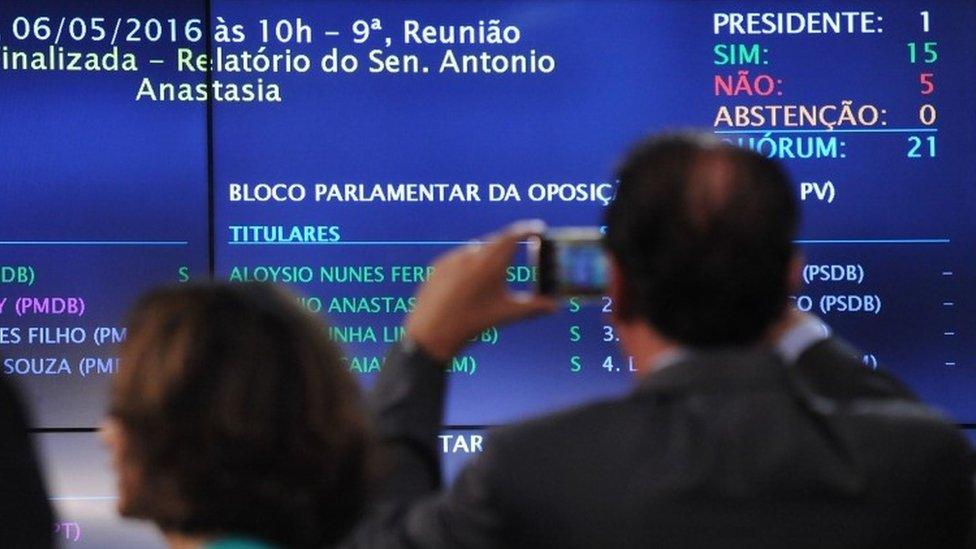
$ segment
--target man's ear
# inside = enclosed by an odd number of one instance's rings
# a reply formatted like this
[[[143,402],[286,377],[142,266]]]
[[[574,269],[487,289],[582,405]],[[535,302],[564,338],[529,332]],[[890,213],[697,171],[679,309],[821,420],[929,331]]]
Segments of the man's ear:
[[[616,322],[626,322],[631,318],[630,309],[630,291],[623,272],[618,261],[609,251],[607,254],[608,268],[608,289],[607,294],[611,301],[611,318]]]
[[[788,267],[786,284],[788,293],[792,295],[798,294],[801,290],[803,277],[803,271],[805,264],[805,259],[802,253],[798,250],[794,250],[790,259]]]

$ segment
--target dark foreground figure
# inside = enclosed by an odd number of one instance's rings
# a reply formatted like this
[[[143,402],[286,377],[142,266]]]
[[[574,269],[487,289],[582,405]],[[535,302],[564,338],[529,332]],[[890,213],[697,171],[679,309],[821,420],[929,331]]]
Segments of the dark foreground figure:
[[[4,379],[0,379],[0,546],[20,548],[48,548],[54,546],[53,537],[54,519],[40,470],[28,432],[26,414],[16,391]]]
[[[798,221],[790,184],[778,166],[765,158],[700,137],[688,136],[651,141],[636,148],[621,169],[619,193],[607,216],[614,326],[623,350],[641,368],[631,394],[499,429],[449,489],[441,488],[436,439],[443,413],[446,363],[472,335],[485,328],[554,309],[552,300],[511,293],[504,284],[504,270],[529,228],[513,228],[484,245],[461,248],[439,259],[406,324],[407,341],[392,350],[372,396],[380,435],[393,464],[379,502],[347,544],[364,547],[791,547],[960,547],[964,543],[974,511],[969,446],[953,424],[918,402],[894,379],[860,366],[857,357],[808,318],[789,310],[787,296],[798,288],[802,261],[792,244]]]

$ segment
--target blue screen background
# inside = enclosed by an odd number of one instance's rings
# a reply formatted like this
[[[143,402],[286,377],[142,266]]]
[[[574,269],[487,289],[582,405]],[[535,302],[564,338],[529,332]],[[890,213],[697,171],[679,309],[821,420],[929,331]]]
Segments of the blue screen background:
[[[295,203],[255,205],[227,200],[229,183],[513,182],[523,189],[534,182],[612,182],[612,168],[630,143],[649,133],[683,127],[711,127],[719,105],[769,103],[769,99],[715,97],[713,75],[736,72],[713,64],[712,46],[722,42],[759,42],[770,52],[767,70],[784,81],[782,103],[821,104],[851,100],[885,107],[890,127],[916,127],[919,104],[930,101],[939,108],[937,158],[908,159],[905,133],[838,134],[846,158],[785,161],[796,181],[835,181],[843,198],[832,204],[805,202],[802,240],[949,239],[941,244],[800,244],[810,264],[861,264],[867,273],[865,285],[837,283],[826,292],[880,295],[882,314],[828,314],[827,322],[879,364],[902,378],[924,398],[964,421],[974,418],[971,336],[976,310],[965,290],[974,282],[973,227],[973,119],[960,114],[973,100],[973,37],[955,30],[953,20],[974,20],[974,11],[963,2],[931,6],[933,31],[940,48],[935,68],[908,63],[905,41],[922,40],[917,3],[886,3],[884,35],[718,37],[712,34],[711,12],[741,10],[740,2],[334,2],[325,10],[315,2],[264,3],[217,0],[213,14],[230,14],[254,27],[261,18],[301,17],[319,27],[343,29],[366,12],[390,22],[413,17],[427,24],[455,24],[497,19],[522,29],[523,42],[500,50],[549,52],[559,60],[559,69],[548,76],[353,75],[281,76],[284,104],[215,106],[216,271],[225,277],[233,267],[265,265],[386,265],[426,263],[447,247],[429,243],[464,241],[518,219],[541,218],[553,226],[600,224],[603,206],[599,203],[519,202],[465,204]],[[472,376],[453,374],[447,420],[451,424],[493,424],[628,390],[627,363],[603,337],[606,318],[598,305],[502,329],[498,345],[476,345],[469,350],[481,368]],[[233,224],[321,224],[341,226],[344,246],[243,246],[230,243],[226,227]],[[411,294],[411,286],[385,283],[357,285],[297,284],[298,292],[324,298],[335,292],[372,296]],[[345,314],[330,317],[339,326],[397,326],[401,317]],[[919,71],[934,70],[938,90],[929,98],[919,95]],[[382,356],[384,344],[349,343],[352,355]],[[750,11],[783,9],[777,2],[754,2]],[[871,2],[844,2],[844,9],[881,9]],[[366,245],[389,240],[422,242],[428,245]],[[584,339],[572,343],[568,328],[580,325]],[[436,59],[443,46],[427,46],[424,59]],[[321,55],[336,44],[326,41],[311,45]],[[340,46],[363,57],[370,46]],[[572,356],[581,357],[582,371],[571,372]],[[814,283],[805,288],[815,297],[825,288]],[[606,356],[615,356],[612,370],[602,368]],[[478,46],[457,46],[458,51],[478,50]]]
[[[314,59],[335,47],[364,56],[376,44],[352,45],[348,28],[355,18],[380,17],[392,37],[405,17],[431,24],[458,24],[494,19],[520,27],[522,41],[496,49],[506,54],[535,49],[559,60],[551,75],[322,75],[264,75],[281,86],[284,103],[212,103],[212,125],[204,103],[148,103],[132,101],[140,78],[197,83],[203,74],[174,71],[173,65],[143,66],[137,75],[3,72],[0,107],[0,240],[3,265],[34,265],[39,281],[32,287],[0,286],[8,296],[83,296],[91,309],[84,319],[3,317],[4,326],[118,326],[136,295],[160,282],[175,282],[182,266],[194,277],[226,277],[234,267],[269,265],[424,265],[449,247],[521,218],[542,218],[552,226],[600,224],[601,202],[505,202],[465,204],[313,203],[254,204],[229,201],[227,187],[234,182],[366,183],[409,182],[511,183],[523,189],[531,183],[613,183],[613,167],[630,144],[649,133],[683,127],[710,128],[720,105],[769,103],[769,99],[715,96],[712,78],[741,69],[713,64],[716,43],[761,43],[770,64],[749,69],[782,79],[782,104],[827,104],[846,100],[883,106],[890,127],[916,127],[919,104],[932,103],[937,109],[937,158],[909,159],[904,133],[838,134],[845,158],[785,161],[796,182],[834,180],[840,197],[832,204],[806,200],[801,235],[801,249],[812,264],[859,264],[866,270],[865,283],[807,284],[803,293],[871,294],[882,297],[881,314],[829,314],[824,318],[838,333],[960,422],[972,421],[974,305],[967,291],[976,281],[973,245],[976,188],[973,184],[974,121],[966,109],[974,103],[974,37],[961,30],[976,24],[976,10],[967,2],[820,3],[791,9],[872,9],[885,16],[884,35],[730,37],[711,33],[712,12],[742,10],[741,2],[316,2],[212,1],[211,16],[245,24],[252,34],[243,44],[217,44],[232,52],[255,48],[258,20],[300,17],[316,29],[316,40],[301,49]],[[447,424],[490,425],[624,392],[630,387],[629,363],[618,354],[600,300],[579,310],[571,304],[556,315],[501,329],[467,351],[469,373],[453,373]],[[98,425],[110,376],[84,378],[72,376],[17,376],[34,408],[35,423],[42,427],[86,427]],[[0,8],[0,40],[10,45],[9,26],[15,15],[205,18],[205,2],[139,3],[6,2]],[[339,225],[344,246],[244,246],[230,243],[229,225]],[[375,284],[304,284],[293,289],[307,296],[410,296],[415,284],[387,282]],[[33,346],[20,343],[0,346],[8,357],[112,357],[115,346]],[[333,314],[329,320],[338,327],[370,326],[394,333],[402,314]],[[908,63],[905,42],[931,40],[938,41],[939,60],[932,66]],[[365,361],[381,357],[388,343],[350,343],[345,349]],[[123,47],[143,57],[172,55],[172,45],[142,43]],[[918,78],[923,71],[935,72],[936,93],[920,96]],[[151,242],[155,245],[54,245],[61,241]],[[435,67],[443,46],[412,47]],[[873,239],[935,239],[938,243],[863,243]],[[751,2],[750,11],[782,10],[778,2]],[[921,32],[918,11],[931,11],[931,32]],[[253,75],[214,74],[226,82],[253,80]],[[339,29],[340,38],[321,37],[321,29]],[[477,51],[481,46],[456,46],[457,53]],[[394,39],[390,53],[409,51]],[[204,51],[204,43],[180,45]],[[365,387],[376,374],[362,374]],[[212,207],[214,236],[208,235]],[[408,244],[371,245],[392,240]]]

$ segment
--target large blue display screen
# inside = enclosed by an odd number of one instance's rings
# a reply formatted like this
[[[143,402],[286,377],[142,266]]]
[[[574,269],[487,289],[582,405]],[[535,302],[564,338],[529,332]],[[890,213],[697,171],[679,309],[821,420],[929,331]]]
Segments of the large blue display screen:
[[[331,336],[346,348],[348,367],[368,386],[376,374],[433,256],[514,220],[539,217],[552,225],[596,225],[615,188],[613,166],[630,143],[650,133],[693,126],[782,160],[794,177],[804,216],[799,243],[808,263],[795,305],[818,315],[863,351],[866,367],[886,368],[961,423],[976,421],[974,357],[976,197],[976,55],[976,7],[970,2],[683,2],[673,1],[257,2],[13,2],[0,5],[0,347],[4,374],[17,379],[28,394],[38,427],[92,427],[103,415],[106,383],[117,369],[117,343],[124,338],[123,312],[139,292],[156,284],[206,278],[283,281],[303,296],[302,304],[328,317]],[[607,300],[571,301],[556,315],[486,332],[452,362],[448,426],[479,428],[626,391],[634,365],[615,350],[615,335],[605,313],[615,305]],[[520,254],[509,273],[513,287],[529,287],[535,274]]]
[[[964,420],[974,417],[966,332],[976,315],[962,291],[974,277],[973,237],[973,119],[958,115],[972,99],[973,38],[953,31],[952,18],[974,18],[964,4],[934,6],[846,3],[840,11],[781,11],[782,4],[703,3],[669,2],[468,2],[330,3],[327,10],[314,3],[216,2],[213,11],[252,31],[242,43],[217,44],[226,61],[264,46],[262,32],[273,24],[268,50],[308,54],[310,69],[262,76],[280,87],[281,102],[216,103],[214,121],[216,268],[219,277],[289,280],[333,321],[335,338],[347,344],[350,367],[368,380],[379,367],[425,264],[444,249],[514,220],[535,216],[555,225],[598,225],[605,201],[613,193],[612,166],[629,143],[649,132],[687,126],[710,128],[728,139],[784,160],[795,177],[805,214],[801,245],[810,265],[797,305],[815,312],[863,349],[867,364],[891,369],[927,398]],[[590,308],[571,305],[554,317],[491,332],[454,361],[447,422],[454,424],[491,424],[626,390],[629,360],[614,353],[614,335],[600,309],[613,307],[605,300]],[[259,75],[227,71],[214,76],[239,85],[256,84]]]

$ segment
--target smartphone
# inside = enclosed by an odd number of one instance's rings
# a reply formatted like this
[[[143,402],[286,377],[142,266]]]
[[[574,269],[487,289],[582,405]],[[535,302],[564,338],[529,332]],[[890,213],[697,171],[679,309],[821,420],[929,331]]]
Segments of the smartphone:
[[[607,287],[608,269],[606,255],[603,248],[601,230],[596,227],[566,227],[550,229],[543,234],[529,238],[529,256],[532,263],[537,269],[536,293],[544,295],[567,297],[598,297],[606,294]]]

